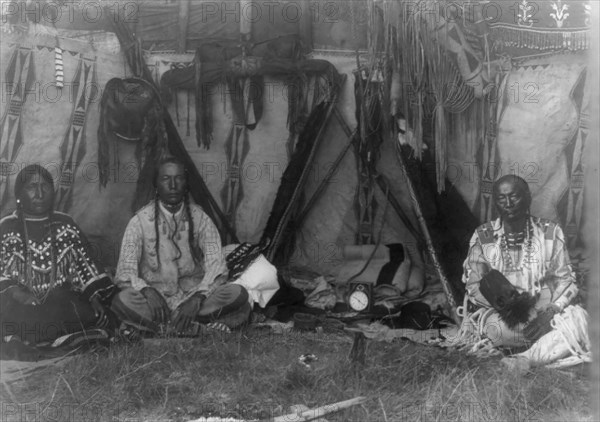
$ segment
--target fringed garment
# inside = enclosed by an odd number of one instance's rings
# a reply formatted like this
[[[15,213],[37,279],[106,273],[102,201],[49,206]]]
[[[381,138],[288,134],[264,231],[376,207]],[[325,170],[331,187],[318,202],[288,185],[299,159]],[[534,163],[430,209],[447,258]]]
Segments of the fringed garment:
[[[575,276],[572,269],[562,230],[555,222],[541,218],[529,217],[527,239],[519,249],[512,249],[506,246],[504,227],[500,218],[479,227],[471,238],[469,252],[464,264],[464,274],[463,278],[470,300],[477,306],[488,308],[490,304],[483,296],[479,289],[480,282],[486,269],[494,269],[502,273],[519,292],[526,292],[532,296],[539,297],[546,289],[554,302],[563,308],[576,296]],[[518,251],[519,260],[512,256]]]
[[[0,237],[1,241],[0,262],[0,292],[12,285],[20,284],[28,288],[42,304],[50,292],[59,286],[67,287],[71,290],[82,294],[86,300],[95,294],[100,295],[100,300],[110,298],[116,288],[107,275],[95,261],[90,248],[81,230],[68,215],[56,211],[51,218],[25,219],[25,225],[15,212],[0,221]]]

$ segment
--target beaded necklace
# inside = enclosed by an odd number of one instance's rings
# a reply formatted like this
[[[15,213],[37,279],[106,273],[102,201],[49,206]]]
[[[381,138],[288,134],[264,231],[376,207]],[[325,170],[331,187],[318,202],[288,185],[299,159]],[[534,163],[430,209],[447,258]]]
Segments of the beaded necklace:
[[[182,252],[177,242],[177,241],[181,239],[181,235],[179,232],[183,227],[180,230],[178,223],[176,215],[182,209],[183,200],[174,206],[168,204],[162,200],[160,200],[161,205],[164,211],[170,214],[174,224],[173,229],[169,220],[165,218],[165,222],[166,224],[172,232],[169,238],[177,251],[177,256],[171,260],[176,261],[182,257]],[[177,210],[173,211],[170,209],[177,206]]]
[[[181,205],[182,205],[184,201],[182,200],[176,204],[172,205],[167,203],[161,199],[160,198],[160,202],[164,208],[166,210],[170,213],[174,215],[175,214],[181,209]]]
[[[44,227],[48,229],[50,236],[50,255],[51,259],[50,282],[50,287],[42,296],[37,298],[43,303],[49,295],[51,289],[56,285],[57,275],[57,261],[55,248],[56,238],[52,224],[52,213],[48,217],[40,218],[29,218],[25,217],[20,201],[17,201],[18,212],[22,221],[23,233],[24,255],[25,265],[24,284],[29,288],[33,288],[33,252],[30,250],[32,241],[30,239],[27,221],[41,221],[48,220],[48,225]]]
[[[528,217],[524,232],[517,233],[511,236],[504,233],[501,235],[500,242],[503,259],[507,271],[514,272],[522,272],[524,268],[530,264],[533,252],[533,239],[533,228]],[[520,260],[517,266],[515,265],[511,256],[509,248],[509,244],[511,249],[521,249]]]

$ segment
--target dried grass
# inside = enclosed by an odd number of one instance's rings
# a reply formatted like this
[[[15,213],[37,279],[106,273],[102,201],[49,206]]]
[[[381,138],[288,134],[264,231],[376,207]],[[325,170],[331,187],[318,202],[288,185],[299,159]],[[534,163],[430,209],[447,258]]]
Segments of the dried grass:
[[[311,408],[359,396],[369,397],[368,403],[326,417],[330,421],[459,421],[592,420],[588,398],[590,382],[584,368],[569,372],[538,368],[525,375],[507,372],[496,358],[482,360],[404,341],[388,344],[367,341],[367,357],[365,365],[355,365],[346,360],[352,344],[351,337],[293,333],[274,335],[255,330],[227,334],[213,333],[198,339],[154,340],[134,345],[120,345],[104,350],[79,356],[62,368],[47,371],[23,383],[10,385],[13,394],[20,402],[16,407],[3,400],[3,421],[19,420],[102,421],[184,421],[205,416],[217,416],[244,419],[264,419],[288,413],[290,406],[301,404]],[[319,359],[308,368],[297,361],[302,353],[314,353]]]

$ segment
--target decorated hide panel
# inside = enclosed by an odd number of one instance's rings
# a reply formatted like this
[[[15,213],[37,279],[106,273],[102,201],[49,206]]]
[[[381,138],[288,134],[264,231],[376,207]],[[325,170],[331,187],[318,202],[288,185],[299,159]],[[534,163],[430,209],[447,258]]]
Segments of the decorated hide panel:
[[[306,266],[323,273],[338,274],[344,262],[344,246],[356,244],[356,237],[358,230],[358,216],[355,203],[358,187],[357,160],[353,148],[350,148],[307,217],[299,233],[291,263]],[[385,209],[386,200],[384,192],[374,185],[374,197],[378,205],[373,220],[374,239],[377,240],[385,212],[385,224],[381,233],[381,244],[403,243],[408,249],[413,262],[420,260],[415,240],[390,205]],[[333,163],[349,141],[338,121],[332,117],[305,189],[306,198],[310,198],[325,177]],[[342,90],[336,106],[352,130],[356,127],[353,71],[356,66],[355,56],[322,56],[318,57],[329,61],[337,67],[339,73],[347,74],[348,78]],[[381,148],[377,170],[390,181],[391,192],[400,202],[401,207],[408,215],[412,215],[408,191],[395,158],[393,145],[385,141]]]
[[[14,180],[19,170],[28,164],[38,163],[48,169],[53,176],[57,192],[55,209],[68,213],[77,221],[93,245],[93,250],[104,265],[116,266],[122,233],[131,215],[130,209],[138,175],[134,155],[135,145],[119,144],[120,166],[112,168],[108,185],[100,191],[96,133],[99,122],[99,105],[103,87],[110,78],[126,76],[126,67],[120,54],[113,53],[114,45],[106,49],[96,44],[94,49],[89,42],[61,39],[63,88],[56,88],[56,37],[39,35],[33,36],[3,35],[0,62],[0,71],[5,99],[1,104],[2,128],[0,146],[2,166],[1,213],[5,215],[15,209],[15,199],[13,193]],[[23,88],[28,77],[32,79],[20,107],[7,108],[7,104],[16,105],[16,97],[6,90],[11,82],[15,88]],[[26,52],[33,66],[31,76],[26,75],[24,65],[18,66]],[[11,60],[16,52],[19,57],[17,61]]]
[[[575,203],[582,199],[569,194],[569,190],[572,186],[573,173],[581,159],[583,143],[579,135],[579,125],[584,89],[576,90],[578,83],[582,83],[582,73],[585,68],[584,63],[575,56],[571,56],[572,60],[561,60],[549,64],[518,67],[510,72],[501,100],[501,119],[498,123],[497,145],[499,158],[498,167],[501,174],[516,173],[529,182],[533,197],[531,211],[534,215],[558,221],[565,226],[567,215],[560,205],[568,201],[571,212],[578,207],[580,216],[581,205]],[[576,235],[576,228],[571,234]]]

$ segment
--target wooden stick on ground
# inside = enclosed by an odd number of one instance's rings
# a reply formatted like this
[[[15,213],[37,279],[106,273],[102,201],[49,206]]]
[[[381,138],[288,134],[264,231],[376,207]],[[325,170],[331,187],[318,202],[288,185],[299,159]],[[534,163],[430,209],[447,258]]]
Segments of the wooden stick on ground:
[[[269,419],[269,421],[278,422],[287,422],[291,421],[298,422],[302,422],[309,421],[320,418],[327,414],[337,412],[346,408],[365,403],[368,398],[359,396],[351,399],[307,410],[297,413],[293,413]]]

